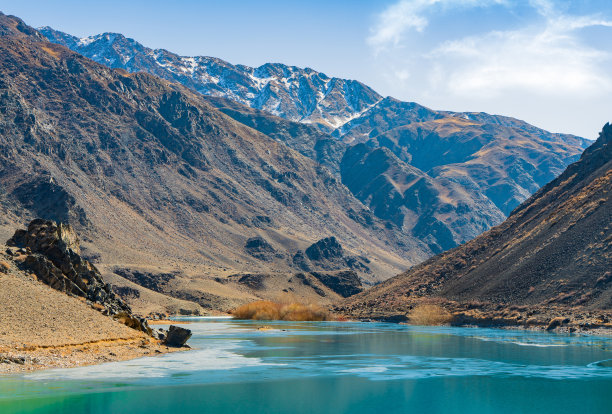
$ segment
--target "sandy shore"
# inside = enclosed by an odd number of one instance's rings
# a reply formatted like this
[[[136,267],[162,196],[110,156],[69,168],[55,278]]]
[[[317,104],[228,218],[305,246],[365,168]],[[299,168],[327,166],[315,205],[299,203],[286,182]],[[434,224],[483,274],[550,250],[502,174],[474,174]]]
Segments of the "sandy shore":
[[[165,347],[158,341],[139,331],[132,329],[93,309],[83,301],[55,290],[40,282],[32,275],[18,269],[16,264],[0,252],[0,261],[8,265],[9,269],[0,272],[0,373],[12,373],[59,367],[70,367],[95,364],[104,362],[124,360],[175,351],[178,349]]]
[[[9,374],[53,368],[67,368],[79,366],[91,365],[115,361],[120,361],[189,349],[187,348],[171,348],[161,345],[154,340],[132,338],[134,339],[120,339],[102,340],[89,343],[24,349],[14,349],[10,350],[0,349],[0,374]]]

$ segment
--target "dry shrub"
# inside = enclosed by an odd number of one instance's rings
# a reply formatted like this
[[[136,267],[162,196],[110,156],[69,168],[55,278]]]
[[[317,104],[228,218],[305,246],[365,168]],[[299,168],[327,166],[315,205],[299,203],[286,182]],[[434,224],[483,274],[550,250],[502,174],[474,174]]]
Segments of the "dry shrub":
[[[432,304],[423,304],[415,307],[409,315],[410,323],[416,325],[441,325],[450,323],[452,319],[452,314],[445,309],[438,305]]]
[[[115,315],[114,316],[114,320],[115,319],[119,322],[124,324],[129,327],[137,330],[141,330],[141,324],[139,320],[133,317],[127,313],[125,312],[121,312]]]
[[[11,267],[9,263],[5,261],[0,261],[0,273],[7,273],[10,269]]]
[[[318,306],[312,304],[308,305],[304,305],[296,303],[293,303],[288,305],[282,306],[280,312],[281,320],[296,321],[325,321],[330,319],[328,311]]]
[[[105,306],[101,304],[97,303],[93,303],[92,302],[91,307],[101,312],[105,310]]]
[[[231,313],[235,318],[242,319],[269,320],[276,320],[280,319],[280,305],[269,301],[258,301],[243,305],[231,311]]]
[[[258,301],[243,305],[231,311],[231,314],[238,319],[271,320],[300,321],[325,321],[331,319],[328,311],[316,305],[305,305],[297,303],[286,304],[282,304],[269,301]]]

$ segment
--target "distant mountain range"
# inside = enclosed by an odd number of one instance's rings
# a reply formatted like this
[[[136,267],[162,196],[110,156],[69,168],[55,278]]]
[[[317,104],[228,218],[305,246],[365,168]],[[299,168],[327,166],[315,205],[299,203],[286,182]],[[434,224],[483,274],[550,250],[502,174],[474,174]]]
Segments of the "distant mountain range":
[[[293,66],[268,63],[256,68],[240,65],[233,65],[215,57],[183,57],[162,49],[152,50],[118,33],[106,33],[81,39],[48,27],[38,29],[51,41],[60,44],[109,67],[125,69],[130,72],[144,71],[168,80],[179,82],[205,95],[224,97],[293,121],[316,124],[329,133],[359,115],[383,98],[366,85],[357,81],[333,78],[309,68],[304,69]]]
[[[537,326],[544,326],[550,329],[565,325],[572,329],[583,327],[611,326],[612,304],[612,126],[607,124],[601,133],[599,139],[584,152],[579,161],[569,166],[564,173],[542,188],[517,208],[507,220],[477,238],[447,252],[441,254],[363,293],[348,299],[338,310],[354,316],[369,318],[391,318],[402,320],[409,318],[413,308],[423,303],[435,303],[445,306],[456,314],[458,323],[480,323]]]
[[[209,97],[209,102],[238,121],[283,142],[335,172],[354,195],[371,209],[374,214],[407,234],[425,242],[432,251],[437,253],[467,241],[500,222],[517,206],[539,188],[554,178],[587,147],[590,141],[570,135],[550,133],[516,119],[479,113],[457,113],[432,110],[416,103],[399,101],[390,97],[384,98],[361,82],[329,77],[312,69],[269,63],[256,68],[232,64],[213,57],[183,57],[162,49],[150,49],[118,33],[106,33],[81,39],[45,26],[39,30],[51,41],[61,44],[100,63],[132,72],[147,72],[184,85]],[[281,121],[276,116],[299,123],[303,126]],[[347,149],[361,143],[366,145],[360,149]]]

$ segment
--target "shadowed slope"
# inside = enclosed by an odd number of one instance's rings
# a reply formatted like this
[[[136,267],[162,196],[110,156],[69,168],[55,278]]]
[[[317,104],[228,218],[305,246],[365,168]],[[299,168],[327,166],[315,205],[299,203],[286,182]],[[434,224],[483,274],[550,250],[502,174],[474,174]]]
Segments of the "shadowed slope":
[[[36,216],[72,223],[83,237],[84,254],[104,270],[114,266],[155,268],[183,272],[188,280],[206,281],[204,289],[223,288],[213,278],[239,272],[293,271],[292,262],[281,258],[268,262],[253,257],[243,248],[250,237],[263,236],[282,248],[285,258],[330,234],[336,236],[348,250],[370,258],[376,271],[367,277],[378,280],[428,256],[428,248],[392,229],[385,228],[330,172],[297,152],[236,121],[210,106],[201,95],[148,74],[111,70],[58,45],[47,42],[18,19],[1,15],[0,68],[0,204],[8,221]],[[236,290],[225,295],[245,296]]]
[[[360,316],[406,313],[422,298],[436,298],[453,301],[458,309],[468,309],[488,303],[494,307],[529,306],[545,312],[547,308],[579,306],[579,308],[612,310],[612,126],[606,125],[597,141],[584,152],[579,161],[571,165],[557,178],[545,186],[515,210],[505,222],[464,245],[430,259],[406,272],[346,301],[341,310]]]

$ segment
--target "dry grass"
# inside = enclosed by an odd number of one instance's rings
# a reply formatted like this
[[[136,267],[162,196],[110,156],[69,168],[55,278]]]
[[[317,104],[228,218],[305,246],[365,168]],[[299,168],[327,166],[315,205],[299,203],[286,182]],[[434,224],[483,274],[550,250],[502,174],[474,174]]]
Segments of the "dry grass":
[[[6,261],[0,261],[0,273],[7,273],[10,269],[11,268],[10,264]]]
[[[240,319],[269,320],[302,321],[324,321],[332,319],[328,311],[316,305],[307,305],[296,303],[284,304],[268,301],[258,301],[243,305],[235,309],[230,312],[235,318]]]
[[[410,323],[416,325],[441,325],[450,323],[452,320],[452,314],[445,309],[438,305],[432,304],[423,304],[415,307],[409,315]]]
[[[136,318],[125,312],[121,312],[113,316],[114,319],[123,324],[133,329],[141,331],[141,325],[140,321]],[[147,334],[151,334],[150,329],[149,327],[147,330]]]
[[[97,303],[93,303],[91,304],[92,308],[93,308],[101,312],[105,310],[105,309],[104,305]]]

